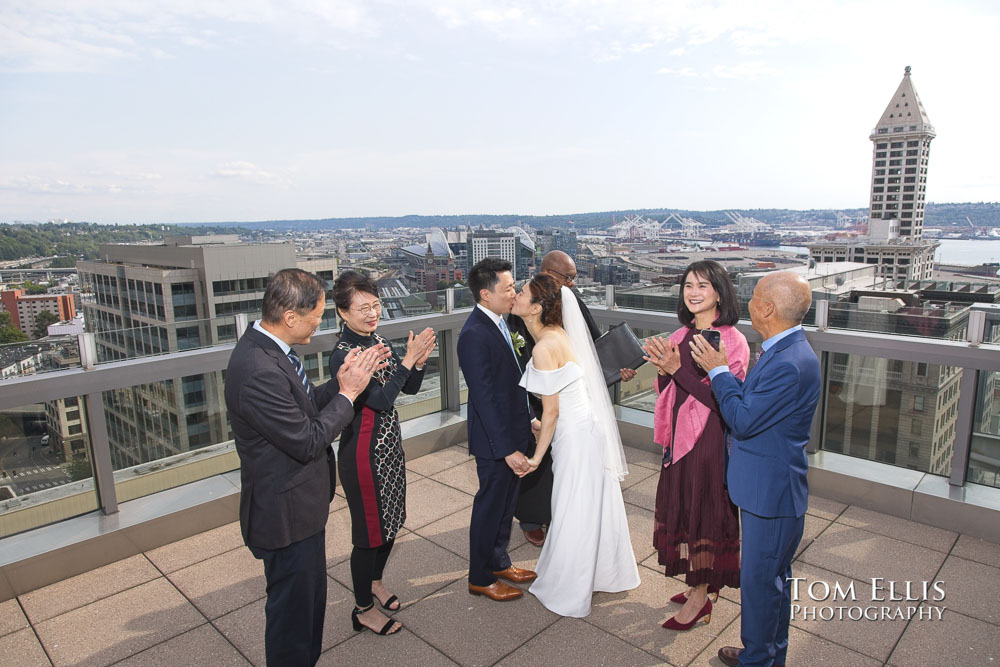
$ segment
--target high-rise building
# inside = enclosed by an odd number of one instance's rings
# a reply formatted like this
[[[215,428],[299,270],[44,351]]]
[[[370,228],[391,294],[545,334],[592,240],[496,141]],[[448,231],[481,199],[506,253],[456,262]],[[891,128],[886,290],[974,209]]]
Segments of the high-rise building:
[[[488,230],[478,230],[468,234],[469,261],[470,267],[487,257],[497,257],[510,262],[513,267],[513,275],[515,280],[521,280],[531,278],[534,270],[534,259],[535,247],[534,243],[525,231],[519,227],[512,227],[504,231]]]
[[[577,236],[576,231],[569,231],[557,229],[541,230],[536,235],[535,240],[539,257],[544,257],[544,255],[553,250],[559,250],[564,252],[575,260],[577,252]]]
[[[869,224],[867,236],[847,240],[809,244],[810,256],[818,262],[848,261],[875,264],[880,267],[880,273],[900,285],[906,282],[930,279],[933,271],[933,258],[937,243],[923,240],[923,226],[930,141],[937,136],[911,80],[911,68],[907,66],[902,80],[870,136],[873,146],[873,162],[870,191]]]
[[[284,268],[300,266],[331,282],[336,272],[336,258],[305,258],[298,263],[293,244],[245,244],[235,235],[168,237],[163,245],[101,245],[99,260],[77,262],[82,285],[88,287],[92,297],[83,304],[87,329],[95,334],[99,361],[186,350],[236,340],[235,314],[245,313],[251,322],[259,317],[268,276]],[[228,440],[221,373],[205,373],[107,392],[104,399],[114,469],[127,467]],[[315,354],[302,361],[311,377],[323,374]],[[323,328],[335,326],[335,305],[328,299]]]

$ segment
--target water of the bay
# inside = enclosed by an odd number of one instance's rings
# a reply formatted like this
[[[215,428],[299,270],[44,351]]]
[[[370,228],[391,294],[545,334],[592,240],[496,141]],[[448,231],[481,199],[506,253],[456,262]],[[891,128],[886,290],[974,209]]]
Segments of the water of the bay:
[[[1000,239],[941,239],[939,248],[935,251],[935,262],[939,263],[968,265],[972,266],[985,263],[1000,262]],[[808,249],[802,246],[780,246],[780,249],[801,254],[808,254]]]

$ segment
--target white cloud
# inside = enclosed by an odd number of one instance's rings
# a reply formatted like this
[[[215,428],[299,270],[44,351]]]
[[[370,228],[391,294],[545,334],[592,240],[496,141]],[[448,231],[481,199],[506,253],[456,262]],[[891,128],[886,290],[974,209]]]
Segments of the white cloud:
[[[231,161],[219,166],[209,174],[213,177],[246,181],[254,184],[281,187],[287,187],[291,184],[286,178],[265,170],[250,162],[244,161]]]
[[[670,75],[684,77],[694,77],[698,76],[697,72],[691,67],[682,67],[678,68],[664,67],[657,70],[658,74]]]
[[[717,65],[712,70],[712,74],[718,78],[745,79],[754,79],[773,76],[777,73],[776,69],[758,61],[749,61],[733,65]]]

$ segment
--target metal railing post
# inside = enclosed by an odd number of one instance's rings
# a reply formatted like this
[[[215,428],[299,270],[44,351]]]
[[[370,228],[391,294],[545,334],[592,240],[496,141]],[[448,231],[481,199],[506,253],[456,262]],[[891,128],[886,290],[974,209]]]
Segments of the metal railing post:
[[[816,301],[815,318],[815,326],[820,331],[826,331],[829,327],[829,318],[830,302],[824,299]]]
[[[81,368],[87,370],[91,370],[96,367],[97,361],[96,338],[94,333],[83,333],[78,335],[78,340]]]
[[[246,313],[238,313],[234,315],[237,340],[241,339],[243,335],[246,331],[249,325],[249,321]]]
[[[969,458],[971,451],[971,440],[974,423],[975,405],[978,393],[978,382],[979,372],[974,368],[964,367],[962,371],[962,376],[959,382],[959,393],[955,426],[955,432],[949,483],[954,486],[963,486],[967,480]]]
[[[612,310],[616,308],[615,301],[615,285],[605,285],[605,304],[607,309]]]
[[[459,374],[459,366],[457,352],[457,343],[458,331],[454,329],[446,329],[439,332],[439,351],[440,373],[441,403],[442,409],[452,411],[459,411],[461,402]]]
[[[85,395],[88,424],[88,430],[91,442],[91,460],[94,476],[95,489],[97,493],[99,507],[104,514],[113,514],[118,512],[118,505],[113,473],[113,467],[110,456],[110,447],[101,391]]]

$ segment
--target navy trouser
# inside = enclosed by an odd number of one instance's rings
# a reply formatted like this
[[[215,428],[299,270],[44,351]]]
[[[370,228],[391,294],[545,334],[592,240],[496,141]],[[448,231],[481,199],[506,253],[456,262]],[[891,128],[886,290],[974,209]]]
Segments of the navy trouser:
[[[740,580],[742,605],[741,618],[741,637],[744,647],[740,655],[740,667],[768,667],[786,662],[790,616],[791,563],[804,531],[804,516],[769,518],[762,517],[741,509],[742,534],[743,538]]]
[[[479,488],[474,499],[470,527],[470,560],[469,583],[478,586],[489,586],[498,579],[492,572],[505,569],[511,565],[507,549],[510,538],[520,479],[514,473],[503,459],[495,460],[476,457]]]
[[[325,530],[280,549],[270,550],[250,547],[255,558],[263,560],[265,571],[267,599],[265,606],[266,617],[265,640],[266,661],[269,667],[288,666],[311,666],[316,664],[320,655],[327,595],[327,583],[325,541]]]

